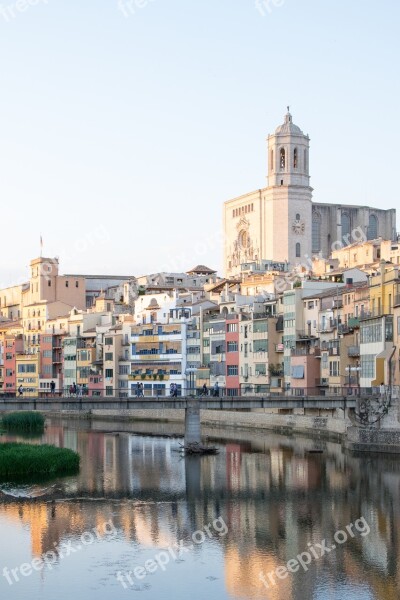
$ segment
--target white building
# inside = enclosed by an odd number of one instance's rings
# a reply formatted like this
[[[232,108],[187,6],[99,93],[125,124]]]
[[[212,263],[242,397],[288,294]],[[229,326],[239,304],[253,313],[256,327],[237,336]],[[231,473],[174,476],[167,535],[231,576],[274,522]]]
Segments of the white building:
[[[309,152],[310,140],[292,120],[292,116],[288,110],[283,124],[278,127],[273,134],[268,136],[268,186],[225,202],[224,208],[225,256],[225,276],[230,277],[240,273],[242,264],[267,260],[282,262],[288,261],[291,267],[298,265],[310,266],[312,253],[328,258],[332,251],[357,241],[380,237],[390,240],[396,239],[396,213],[395,209],[383,210],[362,206],[312,203],[312,189],[310,183],[310,161]]]

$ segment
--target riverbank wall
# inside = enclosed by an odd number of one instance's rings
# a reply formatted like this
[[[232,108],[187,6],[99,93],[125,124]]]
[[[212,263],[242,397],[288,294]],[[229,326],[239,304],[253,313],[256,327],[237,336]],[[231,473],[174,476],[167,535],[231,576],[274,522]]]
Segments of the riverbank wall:
[[[250,411],[226,411],[200,410],[200,417],[202,426],[214,427],[220,429],[224,427],[256,430],[267,430],[290,434],[295,433],[305,433],[312,436],[340,439],[346,434],[347,428],[351,426],[351,421],[341,408],[333,411],[316,410],[310,411],[306,414],[286,414],[273,413],[267,409],[254,409]],[[181,410],[145,410],[135,409],[111,411],[99,409],[81,413],[63,411],[62,417],[70,416],[77,418],[98,419],[109,422],[117,420],[166,422],[184,424],[186,414]],[[54,417],[61,416],[59,412],[47,412],[48,416]]]

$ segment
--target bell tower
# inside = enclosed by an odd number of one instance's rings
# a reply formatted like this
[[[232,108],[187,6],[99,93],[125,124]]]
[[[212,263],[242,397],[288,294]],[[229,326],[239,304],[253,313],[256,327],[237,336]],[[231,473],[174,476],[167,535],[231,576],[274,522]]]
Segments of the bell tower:
[[[268,186],[265,191],[265,207],[264,214],[269,216],[264,220],[264,253],[266,257],[279,261],[287,261],[292,269],[297,265],[308,265],[312,252],[312,190],[310,186],[309,163],[309,156],[310,140],[293,121],[289,106],[282,125],[277,127],[274,133],[268,136]]]
[[[268,136],[268,186],[282,186],[295,185],[309,187],[310,183],[309,170],[309,146],[310,140],[309,136],[304,134],[298,126],[293,123],[292,116],[289,111],[289,106],[285,118],[284,123],[277,128],[274,133]]]

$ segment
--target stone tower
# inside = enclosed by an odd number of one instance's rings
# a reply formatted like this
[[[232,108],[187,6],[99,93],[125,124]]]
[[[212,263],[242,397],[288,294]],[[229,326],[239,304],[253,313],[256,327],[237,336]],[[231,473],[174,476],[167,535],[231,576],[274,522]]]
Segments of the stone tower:
[[[310,140],[293,121],[288,106],[288,111],[282,124],[268,138],[268,184],[265,190],[265,213],[268,217],[265,222],[264,255],[279,261],[289,261],[291,266],[302,263],[306,263],[312,252],[312,190],[310,186],[309,163],[309,148]]]

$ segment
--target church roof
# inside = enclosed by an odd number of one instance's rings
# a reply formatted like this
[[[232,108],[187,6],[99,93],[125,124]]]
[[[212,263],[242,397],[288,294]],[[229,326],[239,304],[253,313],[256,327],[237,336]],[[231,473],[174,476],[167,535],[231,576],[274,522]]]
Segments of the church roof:
[[[288,111],[286,115],[285,116],[285,121],[283,124],[276,128],[275,133],[276,134],[284,134],[282,135],[290,134],[305,135],[302,131],[298,126],[294,124],[292,120],[292,116],[289,111],[289,107],[288,106]]]

